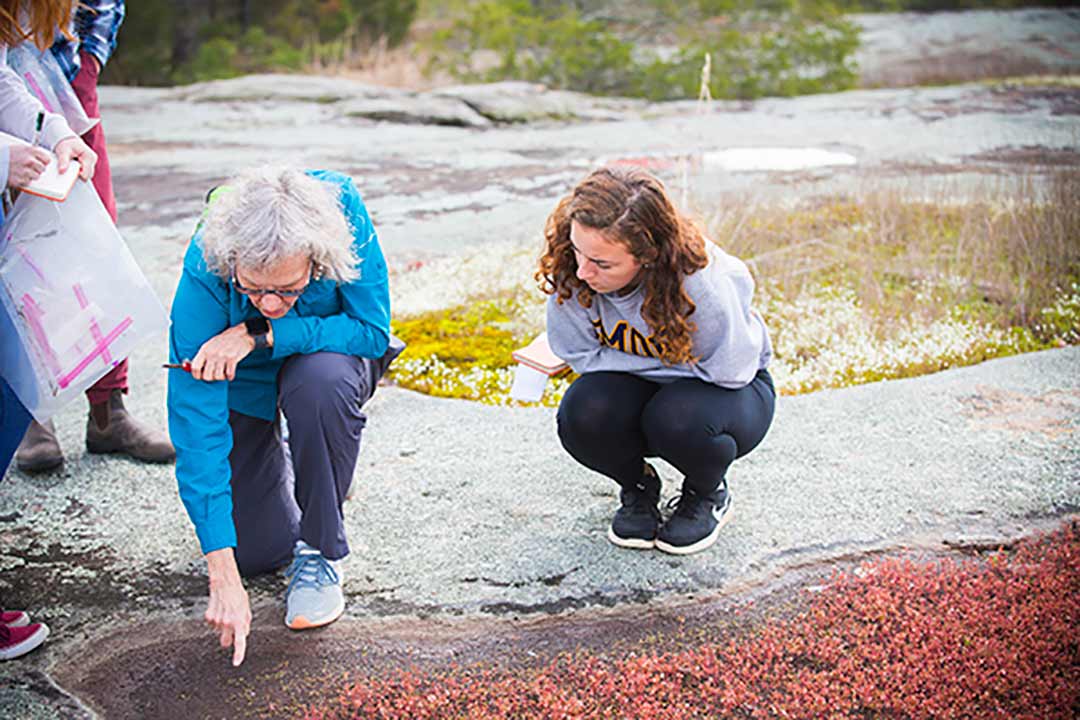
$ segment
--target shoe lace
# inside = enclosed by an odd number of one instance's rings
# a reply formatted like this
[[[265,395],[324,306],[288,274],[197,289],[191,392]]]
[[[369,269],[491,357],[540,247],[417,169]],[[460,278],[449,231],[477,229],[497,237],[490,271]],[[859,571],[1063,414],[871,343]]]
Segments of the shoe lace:
[[[310,588],[317,589],[322,586],[337,584],[339,580],[339,575],[331,563],[319,553],[302,553],[296,555],[292,563],[285,573],[290,579],[286,593],[291,593],[294,588]]]
[[[698,502],[687,499],[693,497],[695,501],[697,496],[690,492],[686,492],[673,497],[667,502],[665,506],[667,510],[673,510],[671,517],[693,518],[697,514],[697,510],[702,504]]]
[[[666,504],[666,509],[673,510],[672,517],[677,516],[690,519],[695,517],[704,511],[708,511],[709,507],[712,502],[712,496],[703,496],[688,488],[681,493],[671,498]],[[726,483],[721,483],[719,490],[726,489]]]

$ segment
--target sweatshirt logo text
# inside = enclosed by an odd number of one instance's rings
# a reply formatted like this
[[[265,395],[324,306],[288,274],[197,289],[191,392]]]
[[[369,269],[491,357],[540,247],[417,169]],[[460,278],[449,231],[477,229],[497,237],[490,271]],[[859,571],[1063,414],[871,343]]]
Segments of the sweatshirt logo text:
[[[623,320],[616,323],[610,334],[606,332],[600,319],[596,319],[591,321],[598,340],[602,345],[614,348],[620,351],[648,358],[659,358],[661,354],[660,348],[651,335],[647,337]]]

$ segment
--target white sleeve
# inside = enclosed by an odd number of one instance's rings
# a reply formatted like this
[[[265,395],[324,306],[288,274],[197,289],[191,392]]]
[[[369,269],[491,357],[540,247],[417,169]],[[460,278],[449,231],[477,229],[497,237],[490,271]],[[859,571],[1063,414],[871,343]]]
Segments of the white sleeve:
[[[22,80],[14,70],[7,65],[7,47],[0,44],[0,130],[30,142],[33,137],[37,114],[44,109],[39,101],[30,94]],[[40,145],[52,150],[59,141],[75,134],[70,128],[63,116],[53,113],[47,113],[39,141]]]

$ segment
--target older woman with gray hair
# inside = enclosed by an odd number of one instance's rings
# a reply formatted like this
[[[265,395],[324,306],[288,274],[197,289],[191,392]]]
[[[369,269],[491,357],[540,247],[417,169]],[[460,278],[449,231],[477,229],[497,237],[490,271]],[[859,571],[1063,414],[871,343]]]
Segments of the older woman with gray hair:
[[[286,624],[295,630],[324,625],[338,618],[344,609],[341,560],[349,553],[341,508],[352,480],[366,417],[361,409],[402,344],[391,335],[387,268],[371,220],[351,179],[334,172],[265,168],[243,174],[211,194],[209,206],[189,246],[171,312],[170,349],[172,364],[168,392],[169,428],[177,453],[176,472],[181,496],[207,560],[210,587],[206,620],[219,632],[222,647],[232,645],[234,665],[243,661],[251,618],[249,601],[240,577],[270,571],[289,563]],[[282,439],[281,414],[288,426],[288,450]]]

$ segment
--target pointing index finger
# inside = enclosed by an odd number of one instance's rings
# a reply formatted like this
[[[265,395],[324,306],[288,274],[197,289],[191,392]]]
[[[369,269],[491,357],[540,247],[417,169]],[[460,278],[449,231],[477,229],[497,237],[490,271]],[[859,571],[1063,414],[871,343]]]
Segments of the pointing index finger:
[[[234,642],[233,666],[237,667],[241,665],[244,659],[246,651],[246,633],[237,631],[235,635]]]

